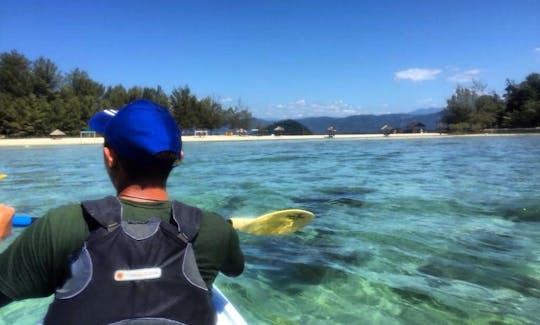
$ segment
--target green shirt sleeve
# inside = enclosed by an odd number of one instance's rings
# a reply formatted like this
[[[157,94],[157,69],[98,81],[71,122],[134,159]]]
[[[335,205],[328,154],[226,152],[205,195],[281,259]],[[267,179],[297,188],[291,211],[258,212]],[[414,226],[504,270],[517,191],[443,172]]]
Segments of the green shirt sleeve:
[[[201,275],[210,288],[219,272],[229,276],[238,276],[243,272],[244,266],[244,257],[240,247],[238,235],[229,223],[224,218],[217,214],[209,212],[203,211],[203,215],[200,230],[198,235],[194,242],[194,250]]]
[[[70,256],[79,250],[88,234],[88,229],[83,217],[80,205],[70,205],[50,210],[44,217],[40,218],[23,232],[0,256],[0,291],[13,300],[47,296],[51,294],[62,284],[69,273]]]

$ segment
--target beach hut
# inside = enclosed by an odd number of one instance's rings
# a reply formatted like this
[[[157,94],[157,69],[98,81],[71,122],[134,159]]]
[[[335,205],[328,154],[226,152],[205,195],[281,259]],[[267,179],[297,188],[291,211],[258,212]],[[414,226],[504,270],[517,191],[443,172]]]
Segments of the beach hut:
[[[333,138],[335,135],[337,130],[336,129],[334,126],[331,126],[327,128],[328,136],[329,138]]]
[[[382,130],[384,135],[387,136],[393,132],[395,132],[395,128],[393,126],[386,124],[380,129]]]
[[[198,129],[194,131],[194,136],[199,137],[203,137],[208,136],[208,131],[206,129],[202,129],[198,130]]]
[[[67,135],[62,131],[58,129],[56,129],[49,134],[52,139],[60,139],[65,136]]]
[[[283,127],[279,126],[278,125],[275,129],[274,127],[274,131],[276,135],[280,135],[284,133],[285,129]]]
[[[423,133],[426,127],[427,126],[423,123],[418,121],[411,121],[411,122],[407,124],[407,131],[413,133]]]

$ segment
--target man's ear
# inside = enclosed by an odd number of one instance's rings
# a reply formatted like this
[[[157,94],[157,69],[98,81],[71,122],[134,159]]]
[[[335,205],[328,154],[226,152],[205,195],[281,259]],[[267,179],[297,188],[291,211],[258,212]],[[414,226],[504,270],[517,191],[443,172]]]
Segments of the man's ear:
[[[182,161],[184,157],[184,151],[182,150],[180,150],[179,157],[180,155],[179,159],[175,159],[177,160],[173,163],[173,167],[177,167],[177,166],[181,165]]]
[[[104,161],[107,167],[112,169],[113,168],[118,164],[116,155],[113,150],[112,150],[108,147],[103,147],[103,151]]]

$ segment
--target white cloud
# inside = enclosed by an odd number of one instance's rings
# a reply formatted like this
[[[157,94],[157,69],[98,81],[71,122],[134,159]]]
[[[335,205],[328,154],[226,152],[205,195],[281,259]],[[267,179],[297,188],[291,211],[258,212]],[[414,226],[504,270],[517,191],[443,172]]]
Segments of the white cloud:
[[[424,98],[417,100],[417,103],[423,105],[429,105],[434,103],[434,102],[433,98]]]
[[[354,106],[344,103],[344,101],[340,100],[329,102],[321,102],[313,103],[309,102],[304,99],[288,102],[290,103],[272,105],[265,113],[264,118],[274,118],[278,117],[279,119],[286,118],[300,118],[308,116],[319,117],[317,116],[340,117],[344,117],[354,115],[362,114],[362,108],[359,106]]]
[[[539,54],[540,54],[540,47],[538,47],[534,49],[534,53],[535,52]]]
[[[431,80],[435,79],[442,70],[438,69],[411,68],[411,69],[400,71],[395,74],[395,80],[409,80],[414,82],[418,82],[427,80]]]
[[[224,103],[232,102],[234,100],[230,97],[224,97],[226,98],[221,98],[220,101]]]
[[[470,70],[469,70],[458,72],[448,78],[447,80],[453,82],[460,83],[464,83],[473,81],[474,79],[478,79],[478,78],[480,74],[480,70],[478,69],[472,69]]]
[[[299,100],[298,100],[294,103],[297,105],[301,106],[305,106],[306,104],[306,103],[305,99],[301,99]]]

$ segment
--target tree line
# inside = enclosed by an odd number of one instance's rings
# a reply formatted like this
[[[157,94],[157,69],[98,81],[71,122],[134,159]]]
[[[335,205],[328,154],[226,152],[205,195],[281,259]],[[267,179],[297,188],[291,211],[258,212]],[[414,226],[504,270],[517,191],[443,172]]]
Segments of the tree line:
[[[45,136],[57,128],[69,135],[78,135],[80,131],[88,128],[87,121],[95,112],[108,108],[118,108],[138,98],[148,99],[168,107],[182,129],[190,131],[199,128],[213,130],[225,127],[232,129],[249,129],[253,122],[253,117],[250,111],[239,102],[236,106],[225,108],[211,97],[197,98],[187,86],[174,88],[169,95],[160,87],[133,87],[126,89],[123,85],[107,86],[95,81],[84,71],[76,68],[68,73],[62,73],[54,62],[44,57],[31,61],[16,51],[0,53],[0,136],[20,137]],[[540,126],[540,74],[532,73],[519,83],[507,80],[506,92],[502,97],[495,93],[486,94],[484,85],[476,81],[471,89],[458,86],[442,112],[441,127],[451,132],[476,132],[488,128],[528,128]]]
[[[17,137],[45,136],[55,129],[59,129],[70,135],[78,135],[81,130],[89,129],[87,122],[94,113],[107,108],[119,108],[136,99],[142,98],[154,101],[169,108],[182,130],[201,128],[212,130],[224,127],[233,129],[242,128],[249,128],[253,118],[251,112],[239,102],[238,105],[225,108],[210,96],[200,99],[193,94],[188,86],[174,88],[169,95],[160,87],[132,87],[127,89],[122,85],[106,86],[90,78],[87,72],[76,68],[68,73],[62,73],[54,62],[44,56],[32,61],[14,50],[0,54],[0,136]]]
[[[451,98],[447,100],[447,106],[443,111],[441,122],[446,123],[442,127],[446,128],[451,132],[477,132],[489,128],[531,128],[540,127],[540,73],[530,73],[523,82],[518,83],[508,80],[503,97],[494,92],[490,94],[485,93],[485,85],[478,82],[473,83],[473,87],[469,88],[458,86]]]

